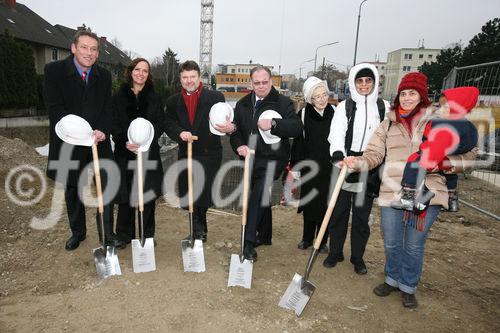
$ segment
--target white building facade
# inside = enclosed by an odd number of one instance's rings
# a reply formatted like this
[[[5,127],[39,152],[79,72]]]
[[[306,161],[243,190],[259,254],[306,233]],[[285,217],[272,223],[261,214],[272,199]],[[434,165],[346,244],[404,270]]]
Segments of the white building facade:
[[[418,71],[424,62],[435,62],[438,54],[440,53],[441,49],[429,49],[421,47],[419,48],[402,48],[388,53],[387,58],[387,63],[385,66],[383,89],[383,98],[390,100],[397,94],[397,87],[402,77],[408,73]]]

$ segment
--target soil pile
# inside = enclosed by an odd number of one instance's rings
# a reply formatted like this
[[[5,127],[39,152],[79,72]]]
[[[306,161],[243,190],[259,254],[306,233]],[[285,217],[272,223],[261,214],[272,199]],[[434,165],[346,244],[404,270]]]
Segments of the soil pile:
[[[18,138],[10,139],[0,135],[0,172],[8,172],[13,168],[22,165],[28,164],[37,167],[41,170],[46,169],[47,158],[39,155],[34,148],[25,143],[24,141]]]

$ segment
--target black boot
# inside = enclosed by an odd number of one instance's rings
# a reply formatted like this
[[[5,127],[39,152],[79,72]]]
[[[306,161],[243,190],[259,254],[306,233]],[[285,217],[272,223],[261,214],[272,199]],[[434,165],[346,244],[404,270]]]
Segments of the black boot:
[[[250,241],[245,241],[243,253],[245,259],[256,262],[255,261],[257,260],[257,253],[254,246],[254,243]]]
[[[449,197],[448,202],[448,212],[458,212],[459,210],[459,205],[458,192],[455,188],[455,190],[449,190],[448,193]]]

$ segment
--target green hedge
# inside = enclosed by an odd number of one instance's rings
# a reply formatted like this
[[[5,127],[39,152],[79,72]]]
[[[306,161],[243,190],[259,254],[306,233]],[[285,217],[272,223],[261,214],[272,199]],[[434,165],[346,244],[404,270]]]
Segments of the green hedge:
[[[33,54],[31,48],[23,43],[15,41],[7,30],[3,35],[0,35],[0,109],[13,108],[26,108],[36,106],[38,102],[38,94],[37,77],[35,69]]]

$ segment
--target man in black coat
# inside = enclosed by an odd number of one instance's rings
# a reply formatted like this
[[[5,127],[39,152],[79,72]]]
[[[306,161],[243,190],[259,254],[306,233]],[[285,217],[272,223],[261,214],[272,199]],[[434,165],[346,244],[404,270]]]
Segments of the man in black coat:
[[[94,130],[93,137],[98,148],[100,158],[112,158],[112,152],[109,137],[111,118],[111,76],[109,72],[95,64],[98,56],[99,38],[89,30],[78,30],[71,46],[72,55],[65,59],[47,64],[44,71],[44,99],[49,113],[50,131],[47,176],[52,179],[62,183],[65,187],[65,198],[69,222],[72,233],[65,246],[68,251],[76,249],[86,236],[85,207],[80,197],[83,188],[78,186],[79,178],[86,178],[86,166],[93,161],[90,147],[69,145],[61,140],[55,133],[55,125],[63,117],[70,114],[74,114],[85,119]],[[113,220],[110,202],[112,197],[108,194],[104,199],[104,219],[106,240],[109,245],[120,246],[113,232]],[[101,172],[104,189],[108,180],[105,172]],[[69,156],[64,152],[70,152]]]
[[[199,162],[203,168],[205,182],[202,184],[197,180],[199,173],[193,171],[193,193],[201,192],[200,196],[194,198],[193,227],[194,238],[206,241],[208,232],[207,227],[206,214],[208,207],[212,205],[211,191],[213,181],[221,163],[222,157],[222,148],[220,136],[211,133],[209,127],[209,113],[212,106],[217,103],[226,101],[220,92],[205,89],[201,81],[200,69],[197,63],[193,61],[186,61],[180,65],[179,71],[182,88],[181,92],[169,97],[166,103],[166,132],[168,136],[179,144],[178,159],[187,159],[187,142],[192,141],[193,145],[193,160]],[[187,173],[185,169],[179,176],[179,194],[182,200],[180,205],[185,208],[188,206],[187,197]],[[234,129],[229,125],[219,130],[229,132]],[[193,142],[192,136],[197,136],[198,140]]]
[[[272,75],[269,69],[263,66],[255,66],[250,73],[251,83],[253,91],[238,101],[235,108],[234,122],[237,130],[232,134],[230,139],[233,150],[241,157],[245,157],[249,149],[255,149],[255,157],[253,165],[251,180],[251,191],[249,199],[247,224],[245,236],[244,253],[245,258],[249,260],[257,260],[257,255],[255,247],[261,245],[271,245],[272,231],[272,214],[269,201],[270,195],[262,200],[264,196],[270,188],[273,180],[279,178],[289,160],[290,149],[289,138],[299,136],[302,132],[302,123],[296,114],[292,101],[279,93],[273,86]],[[280,142],[273,144],[266,144],[259,130],[268,131],[272,134],[281,138]],[[260,115],[267,110],[273,110],[279,113],[282,118],[264,119],[259,120]],[[272,173],[272,177],[265,176]]]

